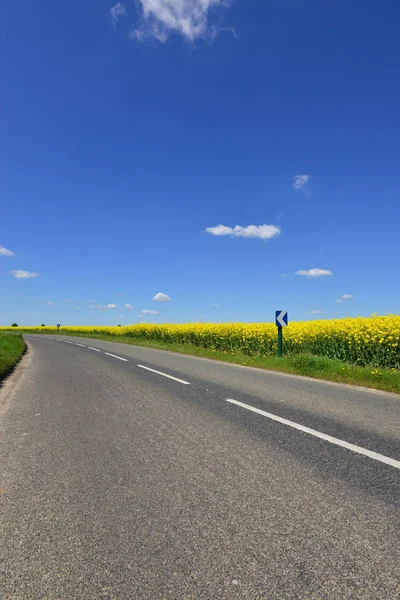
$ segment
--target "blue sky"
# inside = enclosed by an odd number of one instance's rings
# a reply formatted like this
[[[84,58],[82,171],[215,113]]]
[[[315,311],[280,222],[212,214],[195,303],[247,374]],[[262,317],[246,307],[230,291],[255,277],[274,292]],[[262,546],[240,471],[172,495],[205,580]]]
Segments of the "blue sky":
[[[0,29],[0,52],[2,66],[0,164],[0,323],[5,324],[109,324],[141,322],[230,321],[271,321],[276,309],[287,309],[291,320],[398,312],[400,301],[398,172],[400,125],[400,7],[397,3],[297,0],[233,0],[222,5],[215,0],[141,0],[124,3],[88,0],[60,2],[22,0],[4,5]],[[171,301],[153,300],[157,293],[167,294]]]

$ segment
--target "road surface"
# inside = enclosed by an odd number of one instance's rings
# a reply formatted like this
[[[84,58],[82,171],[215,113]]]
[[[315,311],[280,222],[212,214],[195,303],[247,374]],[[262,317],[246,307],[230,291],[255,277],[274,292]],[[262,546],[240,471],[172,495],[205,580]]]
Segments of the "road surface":
[[[50,336],[26,336],[30,352],[0,391],[0,599],[6,600],[251,599],[400,599],[399,507],[400,501],[400,400],[398,396],[225,364],[154,350],[95,340]]]

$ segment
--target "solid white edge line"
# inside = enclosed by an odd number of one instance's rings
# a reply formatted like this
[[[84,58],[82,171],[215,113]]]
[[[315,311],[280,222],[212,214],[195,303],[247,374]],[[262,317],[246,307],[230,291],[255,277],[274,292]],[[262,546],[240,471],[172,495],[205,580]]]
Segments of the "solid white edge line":
[[[122,361],[128,362],[128,360],[124,358],[118,356],[107,352],[105,352],[106,355],[116,358]]]
[[[96,348],[92,347],[88,347],[88,349],[95,350],[93,351],[100,352],[100,350]]]
[[[79,343],[75,343],[75,345],[82,347],[87,347],[84,345]]]
[[[172,376],[167,374],[150,368],[142,365],[140,365],[138,363],[137,367],[141,368],[173,380],[185,385],[190,385],[190,383],[181,379]]]
[[[291,421],[272,414],[244,403],[231,399],[227,399],[226,401],[241,407],[270,419],[298,430],[333,444],[355,452],[398,469],[400,469],[400,461],[366,449],[312,429]]]

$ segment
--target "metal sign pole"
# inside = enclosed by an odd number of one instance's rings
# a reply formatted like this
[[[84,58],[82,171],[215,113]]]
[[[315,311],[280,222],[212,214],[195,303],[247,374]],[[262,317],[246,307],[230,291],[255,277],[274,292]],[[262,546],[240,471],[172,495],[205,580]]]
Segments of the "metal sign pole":
[[[283,354],[283,327],[279,326],[278,329],[278,357],[281,358],[282,358]]]

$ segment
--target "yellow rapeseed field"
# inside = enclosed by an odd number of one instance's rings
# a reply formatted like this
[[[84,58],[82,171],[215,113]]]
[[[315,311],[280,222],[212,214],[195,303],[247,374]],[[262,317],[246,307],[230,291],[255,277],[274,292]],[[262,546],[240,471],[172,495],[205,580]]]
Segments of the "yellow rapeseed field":
[[[391,315],[387,316],[374,315],[367,318],[361,317],[291,323],[284,331],[284,352],[290,354],[309,353],[341,360],[355,364],[386,368],[400,369],[400,316]],[[165,343],[176,343],[191,344],[212,350],[231,353],[238,352],[253,356],[277,354],[277,329],[274,324],[262,323],[249,324],[239,323],[203,324],[189,323],[187,324],[169,324],[159,325],[141,324],[118,327],[72,326],[62,327],[60,332],[80,334],[109,334],[117,338],[122,336],[136,339],[161,341]],[[11,329],[37,332],[56,332],[56,327],[24,327]],[[12,328],[0,326],[0,331]]]

